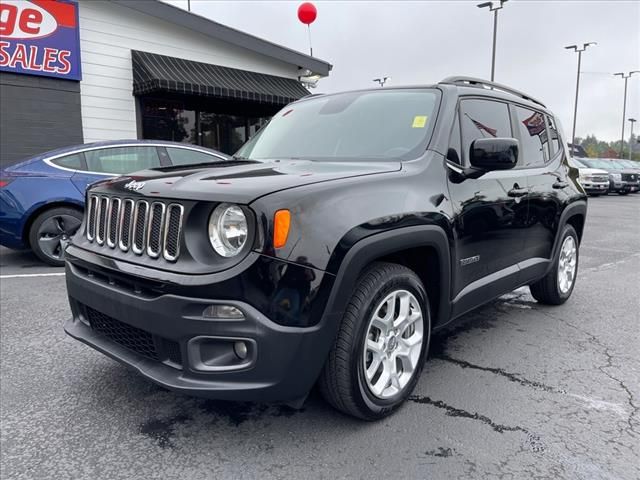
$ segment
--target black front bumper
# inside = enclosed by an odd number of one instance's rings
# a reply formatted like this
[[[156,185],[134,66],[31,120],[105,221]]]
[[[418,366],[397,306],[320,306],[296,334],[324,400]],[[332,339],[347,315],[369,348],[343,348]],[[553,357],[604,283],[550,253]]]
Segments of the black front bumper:
[[[67,252],[66,281],[73,317],[65,323],[65,332],[116,360],[132,367],[149,379],[169,389],[203,397],[237,401],[294,402],[306,396],[319,374],[335,334],[335,315],[324,316],[317,324],[309,327],[284,326],[273,321],[245,299],[202,297],[202,287],[189,289],[201,295],[194,296],[174,294],[170,285],[163,292],[131,286],[118,270],[101,268],[86,262],[87,252],[71,247]],[[203,346],[209,342],[227,345],[240,340],[250,347],[246,361],[237,362],[229,368],[203,370]],[[217,304],[233,305],[243,312],[244,320],[228,320],[203,317],[205,308]],[[247,269],[259,268],[260,257]],[[82,252],[84,260],[73,255]],[[261,261],[280,262],[270,258]]]

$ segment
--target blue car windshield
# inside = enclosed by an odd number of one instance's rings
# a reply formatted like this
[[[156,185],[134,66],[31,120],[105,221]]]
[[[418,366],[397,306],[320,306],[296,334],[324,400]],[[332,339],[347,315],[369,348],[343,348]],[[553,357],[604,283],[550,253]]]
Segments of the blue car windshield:
[[[304,159],[320,161],[393,160],[414,158],[426,149],[435,119],[439,97],[439,90],[426,89],[383,89],[371,91],[350,92],[311,98],[289,105],[275,115],[269,123],[237,152],[236,156],[252,160],[283,159]]]

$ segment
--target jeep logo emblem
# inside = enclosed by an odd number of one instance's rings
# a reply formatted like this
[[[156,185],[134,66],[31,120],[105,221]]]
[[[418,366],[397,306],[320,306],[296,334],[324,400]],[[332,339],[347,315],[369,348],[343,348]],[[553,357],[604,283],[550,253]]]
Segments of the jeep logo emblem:
[[[138,182],[134,180],[133,180],[128,183],[124,185],[124,188],[132,191],[136,191],[136,192],[143,188],[145,186],[145,182]]]

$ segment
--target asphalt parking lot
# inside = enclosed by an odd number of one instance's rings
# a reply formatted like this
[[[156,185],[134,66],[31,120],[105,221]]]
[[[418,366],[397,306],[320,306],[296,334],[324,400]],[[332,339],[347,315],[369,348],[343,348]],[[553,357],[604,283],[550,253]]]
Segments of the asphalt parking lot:
[[[431,356],[411,401],[395,415],[377,423],[363,423],[336,413],[314,393],[300,412],[286,407],[204,401],[165,391],[117,363],[64,335],[61,324],[69,315],[63,276],[53,275],[62,271],[42,266],[32,255],[1,250],[0,374],[1,462],[0,477],[5,479],[298,478],[498,478],[636,479],[640,477],[640,195],[591,198],[576,287],[570,302],[560,307],[539,306],[524,287],[466,316],[459,325],[434,340]]]

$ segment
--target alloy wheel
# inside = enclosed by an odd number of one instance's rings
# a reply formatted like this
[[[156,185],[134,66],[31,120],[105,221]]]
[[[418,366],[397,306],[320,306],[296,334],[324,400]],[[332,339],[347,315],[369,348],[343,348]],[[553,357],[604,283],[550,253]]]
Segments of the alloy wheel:
[[[424,322],[422,309],[418,300],[412,293],[406,290],[396,290],[387,295],[375,309],[367,327],[363,355],[364,375],[366,383],[371,393],[378,398],[387,399],[395,396],[407,386],[415,373],[421,353],[424,336]]]
[[[48,257],[55,260],[59,260],[63,258],[65,248],[67,243],[80,226],[81,220],[71,215],[62,214],[52,216],[48,218],[42,223],[38,229],[37,236],[38,245],[41,251]]]
[[[558,265],[558,284],[560,291],[564,294],[569,292],[574,283],[577,264],[577,246],[573,236],[567,236],[562,243]]]

